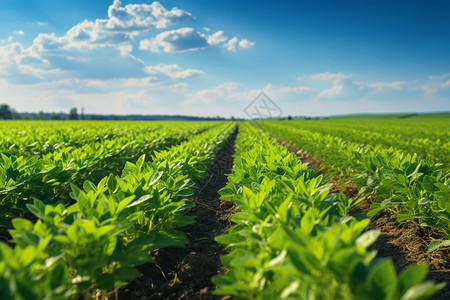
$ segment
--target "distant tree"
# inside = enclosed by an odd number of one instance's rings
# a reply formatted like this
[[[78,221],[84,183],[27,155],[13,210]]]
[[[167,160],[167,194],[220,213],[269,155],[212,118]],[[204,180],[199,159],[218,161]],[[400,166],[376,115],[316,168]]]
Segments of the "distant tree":
[[[41,110],[38,114],[37,118],[40,120],[45,120],[46,118],[44,112]]]
[[[288,120],[292,120],[292,116],[290,114],[288,117]]]
[[[21,119],[26,120],[31,120],[32,118],[30,114],[28,113],[21,113]]]
[[[61,120],[61,115],[53,112],[52,114],[51,112],[50,119],[53,120]]]
[[[75,108],[71,108],[69,115],[69,120],[78,120],[78,115],[77,108],[73,107]]]
[[[10,105],[5,104],[1,104],[3,105],[0,105],[0,119],[2,119],[7,120],[12,119],[12,112],[9,106]]]
[[[16,113],[18,112],[14,109],[11,109],[12,119],[17,120],[17,119],[21,119],[21,117],[19,113]]]

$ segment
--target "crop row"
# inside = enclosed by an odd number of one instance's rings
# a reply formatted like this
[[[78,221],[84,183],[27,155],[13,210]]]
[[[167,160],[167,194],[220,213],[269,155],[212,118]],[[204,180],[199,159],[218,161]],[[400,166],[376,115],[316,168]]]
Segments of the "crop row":
[[[381,202],[372,204],[369,214],[371,216],[384,209],[389,209],[395,212],[399,222],[410,220],[422,226],[438,230],[446,235],[447,239],[433,241],[429,247],[430,251],[440,247],[450,245],[450,170],[428,158],[419,159],[417,155],[406,154],[394,148],[385,148],[381,146],[366,145],[349,142],[341,138],[301,129],[283,126],[281,124],[266,122],[264,127],[275,136],[293,144],[297,147],[324,159],[322,167],[331,168],[330,172],[339,173],[354,181],[360,186],[360,194],[377,195]]]
[[[6,155],[27,156],[39,155],[41,157],[56,150],[71,147],[76,149],[88,144],[92,146],[96,143],[114,145],[138,144],[143,145],[151,141],[145,137],[150,135],[154,137],[153,133],[157,130],[160,134],[165,133],[169,135],[184,128],[209,128],[218,124],[211,122],[210,123],[198,122],[186,124],[185,122],[95,122],[89,121],[71,122],[33,121],[25,122],[9,121],[0,123],[0,152]]]
[[[185,128],[176,127],[162,131],[156,130],[151,132],[143,131],[136,133],[129,133],[109,140],[93,141],[77,148],[73,147],[61,147],[40,157],[39,155],[25,156],[8,155],[0,152],[0,226],[9,226],[9,218],[23,215],[27,211],[26,204],[32,202],[35,197],[48,204],[62,201],[67,204],[72,201],[69,196],[70,184],[81,185],[88,179],[96,184],[104,177],[111,173],[118,174],[123,168],[126,161],[135,162],[137,158],[144,154],[150,157],[153,152],[162,150],[185,141],[190,137],[210,128],[204,125]],[[60,143],[64,143],[62,136]]]
[[[237,138],[235,164],[226,186],[220,191],[221,199],[234,201],[240,210],[230,218],[238,224],[216,239],[232,252],[221,259],[228,271],[224,275],[213,278],[213,282],[218,286],[217,295],[232,295],[238,299],[426,299],[445,285],[423,281],[429,268],[425,265],[408,266],[398,276],[390,259],[374,259],[377,252],[366,250],[379,236],[379,231],[363,231],[369,223],[369,219],[358,220],[347,213],[357,203],[341,194],[329,194],[331,184],[324,184],[323,177],[306,164],[302,164],[295,155],[289,152],[266,134],[244,123]]]
[[[351,120],[339,121],[335,120],[307,121],[301,121],[283,122],[284,126],[304,129],[310,131],[341,138],[346,141],[363,144],[376,145],[381,145],[384,147],[393,147],[404,152],[412,154],[417,153],[420,158],[432,157],[436,162],[448,163],[447,161],[450,156],[450,135],[445,128],[450,125],[442,121],[438,120],[417,119],[413,122],[407,122],[407,120],[383,120],[383,122],[376,120],[353,121]]]
[[[145,156],[141,156],[135,163],[127,162],[124,167],[120,176],[112,174],[105,177],[97,184],[86,180],[82,186],[72,185],[70,195],[75,202],[67,207],[61,203],[47,204],[37,199],[27,206],[37,220],[35,223],[23,218],[12,219],[13,228],[10,232],[15,248],[0,242],[0,294],[3,299],[68,299],[77,294],[81,294],[87,299],[104,291],[113,289],[141,275],[134,267],[150,260],[149,250],[175,245],[182,246],[187,242],[186,236],[176,228],[195,222],[193,218],[183,214],[195,204],[186,199],[193,194],[192,188],[199,182],[208,166],[233,129],[230,125],[225,124],[198,135],[179,145],[153,154],[151,161],[145,161]]]

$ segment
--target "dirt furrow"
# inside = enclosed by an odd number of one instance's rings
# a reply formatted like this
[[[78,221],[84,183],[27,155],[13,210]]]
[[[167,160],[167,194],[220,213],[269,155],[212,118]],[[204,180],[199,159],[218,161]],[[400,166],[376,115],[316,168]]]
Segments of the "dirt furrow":
[[[205,182],[192,198],[196,205],[188,214],[196,216],[196,223],[182,228],[189,239],[189,244],[184,248],[167,248],[158,250],[154,255],[154,261],[138,268],[144,276],[119,290],[119,299],[220,299],[221,297],[211,295],[215,288],[211,281],[211,277],[225,272],[219,257],[225,253],[224,247],[216,242],[214,238],[222,233],[233,225],[227,218],[237,210],[233,202],[221,201],[218,192],[227,183],[227,174],[231,173],[233,165],[234,144],[238,130],[237,128],[227,141],[223,149],[218,152],[214,161],[207,172]]]
[[[447,282],[447,286],[442,290],[431,298],[431,300],[439,300],[450,299],[450,249],[445,249],[437,250],[430,253],[427,251],[428,245],[432,240],[444,238],[443,234],[419,226],[411,222],[397,222],[395,213],[385,210],[372,217],[371,222],[366,230],[371,230],[376,229],[380,230],[381,235],[371,248],[377,250],[377,257],[382,258],[391,258],[398,272],[408,265],[416,263],[424,263],[429,265],[430,269],[427,279],[436,282]],[[348,197],[354,199],[358,197],[358,190],[356,184],[347,182],[349,179],[335,176],[326,182],[334,184],[330,191],[332,193],[337,193],[342,192]],[[312,155],[290,145],[279,138],[278,142],[287,148],[291,152],[295,153],[303,163],[308,163],[313,166],[322,174],[326,174],[328,170],[320,167],[323,161],[319,159],[314,159]],[[357,205],[352,212],[355,214],[364,214],[368,212],[371,204],[376,199],[369,198]],[[342,185],[340,181],[345,181],[347,184]]]

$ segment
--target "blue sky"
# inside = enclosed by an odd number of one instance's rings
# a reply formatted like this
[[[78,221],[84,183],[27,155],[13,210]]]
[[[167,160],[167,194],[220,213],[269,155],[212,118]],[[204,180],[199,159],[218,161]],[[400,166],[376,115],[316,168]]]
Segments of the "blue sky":
[[[304,115],[311,116],[366,112],[411,112],[450,111],[450,1],[277,1],[198,1],[88,0],[1,0],[0,5],[0,103],[6,103],[19,111],[67,111],[72,107],[84,108],[86,113],[123,114],[180,114],[206,116],[246,117],[245,109],[263,90],[285,115]]]

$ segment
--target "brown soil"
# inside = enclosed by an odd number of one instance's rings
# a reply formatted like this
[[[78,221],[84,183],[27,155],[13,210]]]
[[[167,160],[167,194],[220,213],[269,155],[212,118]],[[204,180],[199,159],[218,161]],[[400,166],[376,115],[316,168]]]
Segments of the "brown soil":
[[[221,201],[218,192],[227,182],[227,174],[231,173],[233,163],[234,143],[237,133],[237,127],[235,132],[231,135],[223,149],[218,152],[214,161],[208,170],[205,182],[193,197],[196,207],[188,214],[196,216],[196,223],[182,228],[189,239],[189,244],[184,248],[167,248],[161,249],[154,253],[154,260],[138,268],[143,276],[137,280],[120,289],[118,295],[120,299],[225,299],[226,297],[211,295],[216,288],[211,281],[212,276],[223,274],[225,270],[220,260],[220,256],[226,254],[225,248],[213,239],[234,225],[227,218],[236,211],[236,206],[231,202]]]
[[[444,235],[438,232],[425,228],[419,226],[412,222],[397,222],[395,213],[388,210],[383,210],[371,218],[371,222],[366,230],[371,230],[375,229],[380,230],[381,234],[377,241],[369,248],[377,251],[377,257],[382,258],[391,258],[398,272],[408,265],[418,263],[424,263],[429,265],[430,269],[427,279],[436,282],[447,282],[447,285],[430,299],[435,300],[439,300],[450,299],[450,248],[436,250],[430,253],[426,251],[430,242],[437,239],[445,239]],[[330,191],[332,193],[337,193],[342,192],[348,197],[355,199],[359,196],[356,184],[349,182],[348,178],[334,176],[326,182],[334,184]],[[279,143],[287,147],[289,151],[295,153],[303,163],[308,163],[316,168],[321,173],[325,174],[329,170],[319,168],[323,161],[319,159],[314,159],[310,154],[298,149],[279,139]],[[355,214],[368,213],[371,204],[377,200],[373,197],[367,199],[356,206],[351,212]]]
[[[381,231],[381,235],[370,248],[377,250],[377,257],[387,257],[391,258],[398,272],[410,264],[424,263],[429,265],[430,269],[427,279],[436,282],[447,282],[447,285],[430,299],[437,300],[450,299],[450,249],[441,249],[428,253],[427,249],[430,242],[437,239],[445,239],[444,234],[419,226],[412,222],[397,222],[395,213],[388,210],[383,210],[371,218],[371,222],[366,230],[371,230],[376,229]],[[356,207],[355,212],[359,211],[367,213],[374,199],[367,199]]]

